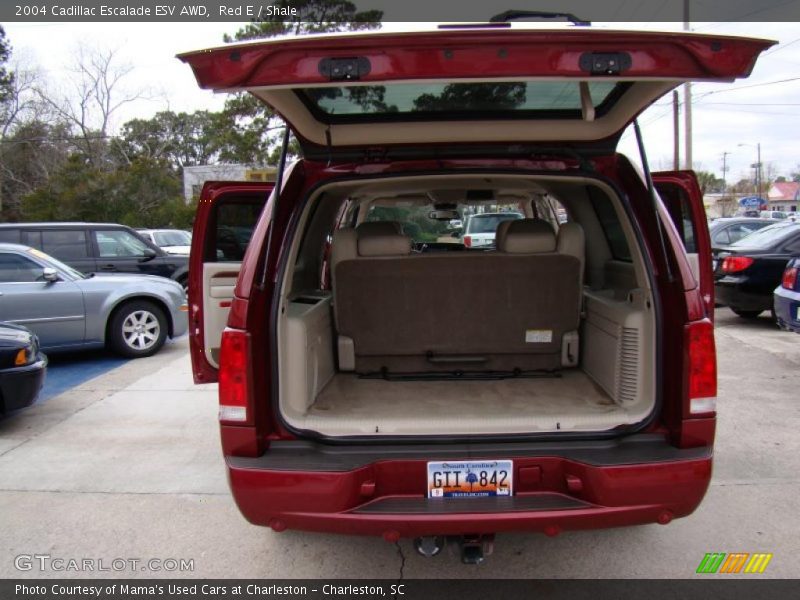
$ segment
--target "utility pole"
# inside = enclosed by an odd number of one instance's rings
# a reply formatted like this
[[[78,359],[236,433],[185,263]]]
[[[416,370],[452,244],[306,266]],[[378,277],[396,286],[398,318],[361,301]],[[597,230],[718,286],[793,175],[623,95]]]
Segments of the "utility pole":
[[[691,83],[687,82],[684,86],[684,116],[685,120],[684,124],[685,130],[685,169],[693,169],[692,148],[692,94]],[[684,0],[683,4],[684,20],[684,31],[690,31],[690,0]]]
[[[726,175],[728,170],[727,161],[727,156],[732,153],[726,151],[722,153],[722,158],[723,164],[722,168],[723,190],[723,195],[725,195],[727,191],[727,182]]]
[[[757,144],[757,164],[756,166],[757,170],[756,174],[757,186],[757,194],[759,198],[761,198],[762,190],[762,167],[761,156],[760,141]]]
[[[679,95],[676,89],[672,91],[673,108],[673,130],[674,138],[673,145],[674,149],[673,164],[673,170],[680,170],[680,134],[679,111]]]

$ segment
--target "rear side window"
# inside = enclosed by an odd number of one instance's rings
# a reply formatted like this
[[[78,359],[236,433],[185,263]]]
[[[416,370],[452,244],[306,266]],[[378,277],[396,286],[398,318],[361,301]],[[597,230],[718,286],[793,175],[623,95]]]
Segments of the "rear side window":
[[[20,283],[35,282],[41,277],[43,269],[37,263],[15,253],[0,253],[0,283]]]
[[[206,262],[241,262],[263,207],[263,199],[257,202],[246,199],[231,197],[233,198],[221,200],[215,204],[212,218],[215,224],[209,231],[208,239],[206,243]]]
[[[616,211],[608,198],[592,187],[587,190],[591,202],[605,235],[613,258],[620,261],[632,262],[631,252],[623,229]]]
[[[15,229],[0,229],[0,243],[20,243],[20,231]]]
[[[87,238],[85,230],[43,230],[41,233],[41,248],[44,252],[64,261],[87,258],[89,257],[87,246]]]
[[[42,235],[41,231],[31,230],[27,230],[21,232],[22,239],[22,243],[26,245],[37,249],[42,251]]]

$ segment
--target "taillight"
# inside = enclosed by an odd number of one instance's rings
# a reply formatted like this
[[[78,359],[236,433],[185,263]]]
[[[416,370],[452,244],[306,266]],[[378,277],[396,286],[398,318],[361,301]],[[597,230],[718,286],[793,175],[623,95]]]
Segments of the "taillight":
[[[799,269],[796,267],[789,267],[784,271],[781,284],[782,287],[790,290],[794,290],[797,283],[797,278]]]
[[[252,407],[250,400],[250,395],[252,390],[250,364],[250,341],[249,336],[245,331],[226,329],[222,335],[220,354],[219,382],[219,421],[228,424],[244,424],[250,420]]]
[[[753,264],[754,259],[746,256],[728,256],[723,259],[721,271],[725,273],[733,273],[743,271]]]
[[[688,388],[689,414],[694,415],[716,412],[717,382],[716,356],[713,324],[707,319],[693,322],[686,326],[685,332],[688,362]]]
[[[471,247],[472,245],[472,240],[471,236],[467,235],[463,238],[465,248],[466,247]]]

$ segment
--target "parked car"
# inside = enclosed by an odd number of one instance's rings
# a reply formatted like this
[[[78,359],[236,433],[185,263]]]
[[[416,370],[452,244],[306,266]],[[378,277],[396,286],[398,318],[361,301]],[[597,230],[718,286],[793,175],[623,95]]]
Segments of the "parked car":
[[[153,355],[162,347],[167,337],[178,337],[187,331],[187,307],[183,289],[178,283],[162,277],[119,273],[101,273],[86,275],[36,249],[22,245],[0,243],[0,312],[4,320],[28,327],[37,335],[42,348],[48,351],[74,350],[106,347],[124,356],[133,358]]]
[[[29,406],[34,403],[44,382],[47,363],[47,358],[40,350],[37,338],[29,329],[15,324],[0,322],[0,415]]]
[[[201,193],[190,255],[190,348],[195,382],[219,382],[219,421],[228,478],[235,501],[249,522],[270,527],[380,536],[391,542],[409,536],[426,555],[435,554],[445,536],[455,537],[467,562],[478,562],[496,531],[547,532],[651,523],[687,516],[700,504],[711,478],[717,388],[710,241],[701,191],[693,172],[644,173],[615,149],[623,132],[643,109],[687,80],[729,81],[748,76],[758,55],[774,42],[689,33],[619,32],[583,28],[472,27],[403,33],[383,32],[260,40],[182,55],[203,89],[248,91],[287,119],[304,157],[280,172],[270,204],[258,218],[272,185],[207,183]],[[497,252],[417,247],[393,226],[363,226],[365,210],[377,202],[400,220],[418,200],[437,204],[514,205],[520,212],[495,215],[480,234],[495,238]],[[252,233],[241,263],[219,260],[218,223],[236,221]],[[564,206],[567,222],[541,215],[534,203],[551,197]]]
[[[709,226],[711,238],[712,250],[720,247],[729,245],[756,231],[779,221],[775,219],[742,217],[728,217],[715,219]]]
[[[188,282],[188,257],[169,254],[127,226],[105,223],[15,223],[11,224],[0,224],[0,242],[21,244],[33,247],[52,256],[85,274],[107,272],[129,273],[167,277],[179,283],[186,289]]]
[[[774,311],[778,325],[784,329],[800,333],[800,257],[794,257],[788,264],[782,276],[781,283],[774,291]]]
[[[495,213],[483,213],[471,215],[467,218],[466,223],[464,227],[462,240],[465,247],[472,248],[488,249],[495,247],[495,234],[499,224],[505,221],[510,221],[524,218],[523,214],[516,212],[499,212]]]
[[[784,220],[760,230],[728,246],[721,247],[715,251],[715,288],[717,302],[730,307],[736,314],[744,318],[755,318],[764,311],[773,309],[773,291],[779,285],[788,261],[794,256],[800,253],[800,223]]]
[[[189,255],[191,244],[191,234],[187,231],[175,229],[136,229],[137,233],[150,242],[159,247],[169,254],[180,255]]]
[[[787,218],[788,214],[784,211],[772,210],[767,210],[763,211],[760,211],[759,216],[762,218],[775,219],[779,220]]]

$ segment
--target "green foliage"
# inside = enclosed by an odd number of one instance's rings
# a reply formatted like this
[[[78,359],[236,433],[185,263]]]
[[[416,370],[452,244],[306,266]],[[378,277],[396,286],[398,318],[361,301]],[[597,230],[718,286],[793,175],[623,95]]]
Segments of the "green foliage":
[[[11,46],[6,37],[4,28],[0,24],[0,102],[6,102],[12,92],[13,74],[7,70],[6,65],[11,56]]]
[[[49,178],[47,183],[23,199],[22,211],[26,220],[39,221],[92,221],[120,223],[141,227],[188,227],[193,219],[194,207],[185,203],[181,193],[181,180],[168,163],[145,158],[136,159],[128,165],[112,171],[104,171],[94,166],[78,154],[73,154],[62,167]]]
[[[383,15],[380,10],[358,11],[354,3],[344,0],[278,0],[272,4],[277,8],[297,8],[297,15],[290,18],[277,14],[263,20],[255,20],[239,30],[232,36],[224,35],[225,42],[265,38],[291,34],[298,35],[311,33],[336,32],[377,28]]]
[[[724,182],[722,179],[716,177],[713,173],[705,171],[698,171],[696,173],[702,194],[704,195],[708,193],[719,193],[723,192]]]

